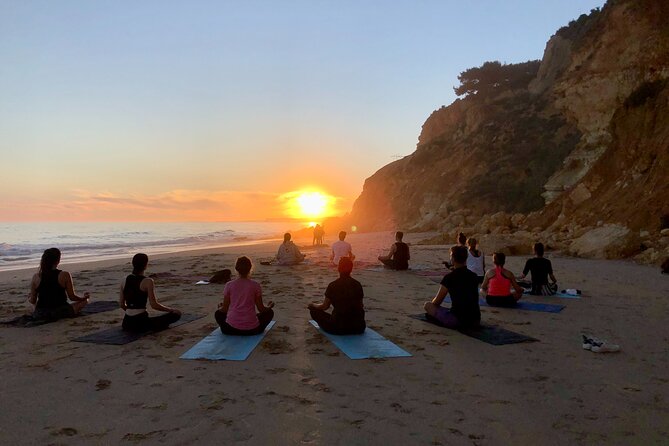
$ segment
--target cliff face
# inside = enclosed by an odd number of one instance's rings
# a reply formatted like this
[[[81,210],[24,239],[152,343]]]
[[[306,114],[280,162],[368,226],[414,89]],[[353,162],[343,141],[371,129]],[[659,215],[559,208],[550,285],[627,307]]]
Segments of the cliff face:
[[[617,0],[559,30],[548,43],[542,60],[529,84],[471,95],[433,112],[424,124],[415,153],[386,166],[367,179],[362,192],[354,205],[349,219],[363,230],[400,228],[449,231],[459,228],[486,233],[496,230],[480,221],[500,222],[500,211],[514,220],[504,230],[523,230],[568,248],[571,242],[599,227],[615,224],[636,235],[632,246],[648,232],[657,239],[669,213],[669,103],[669,3],[656,0]],[[606,256],[635,254],[634,249],[623,249]]]

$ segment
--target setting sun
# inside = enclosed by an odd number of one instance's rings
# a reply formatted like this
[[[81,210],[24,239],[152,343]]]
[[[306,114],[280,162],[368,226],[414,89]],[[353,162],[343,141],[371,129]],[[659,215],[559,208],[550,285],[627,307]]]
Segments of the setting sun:
[[[307,219],[311,221],[332,215],[335,211],[334,206],[336,198],[320,191],[311,189],[312,190],[300,190],[287,193],[281,197],[285,202],[285,209],[286,214],[294,218]]]
[[[320,217],[326,209],[328,200],[326,196],[318,192],[306,192],[299,195],[296,199],[303,217]]]

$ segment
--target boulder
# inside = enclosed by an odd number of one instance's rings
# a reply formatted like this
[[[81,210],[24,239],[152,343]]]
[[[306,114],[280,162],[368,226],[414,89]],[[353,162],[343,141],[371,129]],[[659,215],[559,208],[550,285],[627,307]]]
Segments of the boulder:
[[[569,253],[573,255],[582,257],[611,259],[632,256],[640,251],[640,239],[637,232],[631,230],[625,226],[618,224],[607,224],[590,230],[581,236],[573,240],[569,249]]]

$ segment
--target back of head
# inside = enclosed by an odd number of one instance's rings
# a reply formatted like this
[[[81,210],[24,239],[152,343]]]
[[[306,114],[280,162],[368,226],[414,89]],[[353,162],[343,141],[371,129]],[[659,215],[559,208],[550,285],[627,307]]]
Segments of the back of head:
[[[61,251],[57,248],[47,248],[44,252],[41,258],[40,265],[39,273],[40,273],[54,269],[59,263],[61,258]]]
[[[493,255],[493,263],[496,265],[500,266],[504,266],[506,257],[504,253],[500,252],[495,252]]]
[[[466,247],[459,245],[455,245],[450,248],[450,253],[454,262],[460,264],[465,264],[467,260],[468,256],[468,251]]]
[[[544,255],[544,245],[541,243],[539,242],[534,244],[533,249],[535,254],[540,257]]]
[[[239,274],[240,276],[244,278],[248,276],[252,268],[252,262],[247,256],[243,256],[238,258],[235,265],[235,269]]]
[[[343,241],[345,238],[347,234],[345,231],[340,231],[338,235],[339,236],[339,240]]]
[[[149,260],[147,255],[143,253],[139,253],[134,255],[132,260],[133,270],[133,274],[140,274],[146,270],[148,264],[148,260]]]
[[[669,257],[667,257],[661,265],[662,273],[669,274]]]
[[[397,231],[395,235],[396,239],[398,242],[402,242],[404,233],[401,231]]]
[[[350,276],[351,273],[353,268],[353,264],[352,260],[348,257],[343,257],[339,259],[338,268],[338,272],[343,276]]]
[[[290,241],[291,239],[291,234],[289,233],[285,233],[284,236],[284,243]]]
[[[478,243],[477,239],[476,239],[472,237],[468,238],[466,243],[470,250],[475,250],[478,244]]]
[[[458,235],[457,239],[457,243],[464,246],[466,243],[467,238],[466,237],[464,233],[460,232]]]

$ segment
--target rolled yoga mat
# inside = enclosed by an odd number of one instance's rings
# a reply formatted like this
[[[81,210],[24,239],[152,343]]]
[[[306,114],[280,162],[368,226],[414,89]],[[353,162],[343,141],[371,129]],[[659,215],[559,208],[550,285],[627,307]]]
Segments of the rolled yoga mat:
[[[118,301],[93,301],[84,307],[80,313],[73,317],[75,318],[120,309]],[[46,324],[57,321],[62,319],[52,320],[36,319],[31,315],[23,315],[7,321],[0,321],[0,324],[8,326],[21,327],[27,328]],[[74,318],[63,318],[65,320]]]
[[[492,345],[501,345],[526,342],[537,342],[537,339],[496,326],[488,325],[482,325],[476,328],[456,330],[463,334],[475,338]],[[421,314],[409,315],[409,317],[436,325],[440,327],[447,328],[436,319],[423,313]]]
[[[365,330],[363,334],[353,335],[336,335],[328,333],[322,330],[314,320],[308,321],[322,334],[326,337],[351,359],[389,358],[390,357],[410,357],[412,355],[376,332],[368,327]]]
[[[242,361],[246,360],[251,353],[274,325],[276,321],[271,321],[262,333],[250,336],[238,336],[226,335],[221,332],[220,328],[217,328],[183,354],[179,359],[192,359],[225,360]]]
[[[113,345],[124,345],[137,340],[148,335],[159,333],[184,324],[203,318],[205,315],[183,314],[179,320],[169,326],[166,330],[156,331],[137,332],[125,331],[119,326],[89,334],[72,340],[72,341],[98,344]]]

